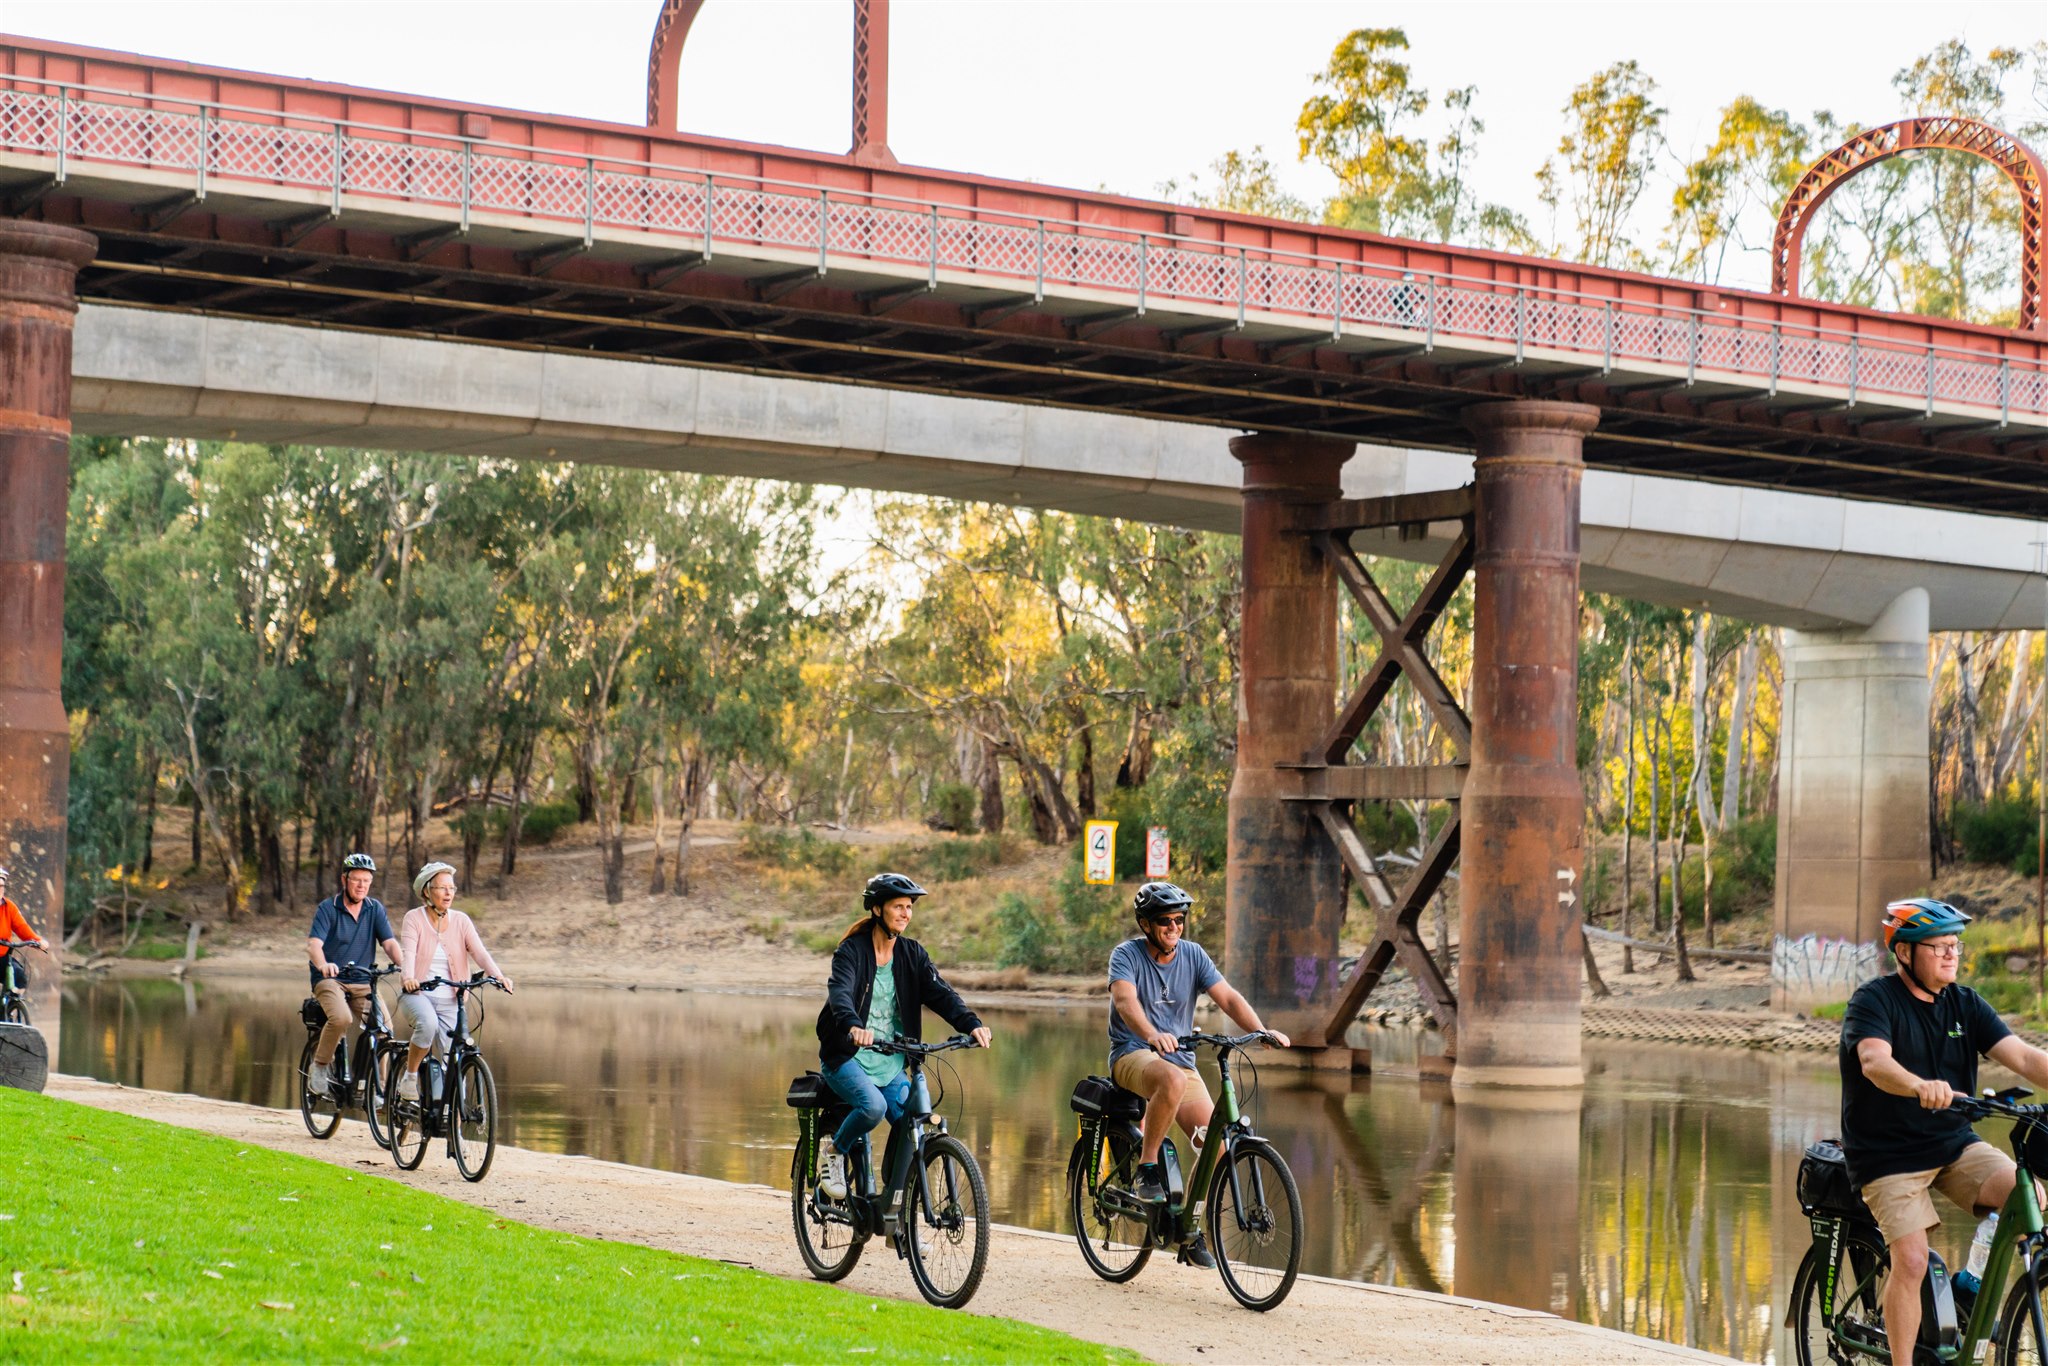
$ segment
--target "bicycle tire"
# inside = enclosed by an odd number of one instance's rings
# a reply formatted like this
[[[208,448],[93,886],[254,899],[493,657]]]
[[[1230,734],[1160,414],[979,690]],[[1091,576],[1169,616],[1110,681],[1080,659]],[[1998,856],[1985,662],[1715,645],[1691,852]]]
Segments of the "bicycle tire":
[[[403,1075],[405,1053],[395,1049],[391,1054],[386,1073],[386,1090],[390,1098],[390,1121],[388,1150],[399,1169],[416,1170],[422,1162],[429,1138],[422,1106],[418,1100],[402,1100],[398,1094],[398,1084]]]
[[[317,1046],[317,1032],[309,1030],[307,1040],[299,1063],[298,1074],[300,1085],[300,1109],[303,1120],[310,1134],[317,1139],[325,1140],[331,1137],[339,1125],[341,1117],[340,1107],[333,1099],[331,1090],[316,1094],[308,1084],[308,1078]]]
[[[1101,1279],[1117,1285],[1131,1280],[1144,1268],[1153,1250],[1147,1225],[1123,1213],[1105,1210],[1088,1189],[1088,1165],[1093,1147],[1085,1135],[1077,1140],[1068,1165],[1069,1210],[1078,1244],[1089,1268]],[[1135,1179],[1136,1153],[1125,1135],[1113,1131],[1102,1138],[1110,1159],[1102,1184],[1128,1187]]]
[[[961,1308],[973,1298],[985,1270],[990,1240],[987,1190],[980,1165],[966,1145],[951,1135],[940,1135],[923,1145],[923,1184],[913,1182],[907,1193],[899,1238],[908,1238],[907,1257],[913,1280],[928,1302],[940,1308]]]
[[[842,1217],[832,1217],[821,1207],[815,1174],[817,1166],[815,1144],[808,1164],[800,1150],[792,1174],[792,1216],[798,1251],[808,1271],[819,1281],[836,1282],[851,1272],[858,1263],[868,1235]]]
[[[31,1025],[29,1013],[24,999],[18,995],[11,995],[0,1008],[0,1023],[9,1023],[23,1025]]]
[[[482,1055],[471,1053],[463,1057],[452,1078],[453,1088],[450,1098],[450,1142],[458,1170],[466,1182],[479,1182],[486,1176],[494,1159],[497,1137],[498,1103],[494,1079]]]
[[[1995,1334],[1997,1366],[2041,1366],[2048,1361],[2048,1345],[2035,1342],[2029,1293],[2038,1298],[2048,1287],[2048,1267],[2037,1267],[2031,1274],[2023,1273],[2015,1279],[2004,1303]]]
[[[1836,1278],[1837,1303],[1833,1309],[1838,1318],[1845,1316],[1873,1341],[1883,1342],[1882,1269],[1888,1266],[1888,1254],[1879,1238],[1866,1230],[1851,1228],[1843,1230],[1841,1252],[1847,1270]],[[1828,1259],[1826,1246],[1815,1242],[1808,1249],[1793,1279],[1791,1324],[1794,1352],[1798,1366],[1832,1366],[1837,1359],[1831,1336],[1823,1321],[1820,1302]]]
[[[1261,1140],[1236,1141],[1226,1154],[1227,1166],[1213,1174],[1208,1199],[1208,1232],[1219,1271],[1230,1294],[1244,1307],[1262,1313],[1284,1302],[1298,1275],[1302,1244],[1303,1219],[1298,1191],[1290,1170],[1277,1153]]]
[[[388,1151],[390,1147],[388,1103],[389,1097],[389,1072],[393,1055],[403,1056],[403,1048],[388,1041],[371,1054],[367,1070],[366,1114],[371,1135],[378,1147]]]

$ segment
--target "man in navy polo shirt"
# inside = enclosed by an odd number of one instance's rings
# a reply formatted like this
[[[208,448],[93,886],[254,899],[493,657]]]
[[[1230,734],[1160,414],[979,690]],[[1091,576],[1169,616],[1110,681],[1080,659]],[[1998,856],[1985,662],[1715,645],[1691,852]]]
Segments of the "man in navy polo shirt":
[[[352,1023],[360,1025],[367,1016],[373,987],[368,983],[343,983],[337,980],[344,967],[375,968],[377,946],[381,944],[393,964],[401,961],[401,948],[391,929],[384,904],[369,895],[377,868],[367,853],[352,853],[343,861],[341,891],[318,904],[306,944],[314,995],[328,1020],[319,1037],[306,1084],[310,1091],[325,1091],[331,1083],[330,1069],[336,1049]]]

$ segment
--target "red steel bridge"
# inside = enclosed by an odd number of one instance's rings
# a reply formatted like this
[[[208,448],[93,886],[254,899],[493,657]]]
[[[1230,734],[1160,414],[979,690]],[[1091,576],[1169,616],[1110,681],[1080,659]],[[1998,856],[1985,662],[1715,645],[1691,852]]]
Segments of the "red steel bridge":
[[[647,128],[559,117],[0,36],[0,356],[0,606],[0,757],[9,772],[54,771],[56,787],[0,801],[0,826],[47,887],[61,888],[64,722],[56,685],[61,629],[62,435],[68,428],[68,318],[76,299],[513,347],[553,349],[1179,420],[1227,429],[1246,472],[1243,716],[1232,808],[1229,942],[1233,977],[1337,1062],[1344,1027],[1390,962],[1400,959],[1431,994],[1465,1082],[1570,1082],[1577,1077],[1580,797],[1574,768],[1579,473],[1585,466],[2007,515],[2048,516],[2048,340],[2038,311],[2041,163],[1995,129],[1922,119],[1878,130],[1814,168],[1779,235],[1780,292],[1756,292],[896,164],[886,147],[886,0],[859,0],[854,151],[836,156],[672,132],[677,56],[698,0],[669,0],[655,35]],[[2028,204],[2030,284],[2017,331],[1796,298],[1798,240],[1808,213],[1862,164],[1918,146],[1952,146],[1999,164]],[[1338,471],[1360,442],[1477,451],[1474,489],[1369,502],[1342,500]],[[1421,689],[1458,758],[1438,768],[1391,770],[1350,763],[1350,746],[1398,677]],[[1402,887],[1383,875],[1347,819],[1355,802],[1409,796],[1449,800],[1457,813]],[[1397,612],[1349,546],[1353,529],[1449,524],[1455,545],[1420,602]],[[1478,580],[1471,713],[1438,678],[1423,646],[1438,612],[1468,572]],[[1455,1000],[1415,931],[1416,914],[1463,850],[1463,967]],[[1383,634],[1385,654],[1362,681],[1338,678],[1335,605],[1347,591]],[[1378,906],[1381,926],[1360,971],[1340,971],[1336,934],[1354,884]]]

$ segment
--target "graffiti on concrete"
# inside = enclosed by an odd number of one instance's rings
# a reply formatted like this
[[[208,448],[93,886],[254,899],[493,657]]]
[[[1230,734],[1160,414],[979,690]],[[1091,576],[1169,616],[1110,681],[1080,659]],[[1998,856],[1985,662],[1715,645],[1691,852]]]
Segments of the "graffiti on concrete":
[[[1807,999],[1845,999],[1862,983],[1881,974],[1884,960],[1878,943],[1853,941],[1810,934],[1796,938],[1776,936],[1773,946],[1771,976],[1774,986],[1795,997]]]

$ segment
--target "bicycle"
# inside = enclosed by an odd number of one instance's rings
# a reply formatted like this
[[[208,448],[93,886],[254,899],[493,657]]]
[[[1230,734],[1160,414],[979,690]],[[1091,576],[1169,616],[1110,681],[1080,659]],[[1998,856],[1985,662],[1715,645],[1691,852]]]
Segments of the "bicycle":
[[[407,1054],[402,1044],[390,1055],[384,1089],[388,1107],[389,1149],[398,1168],[410,1171],[420,1167],[429,1139],[446,1136],[448,1151],[464,1180],[474,1183],[484,1179],[494,1159],[497,1135],[498,1103],[494,1078],[476,1043],[473,1031],[483,1023],[480,1003],[473,1023],[469,1016],[471,994],[487,984],[506,991],[503,983],[481,972],[465,982],[436,977],[418,983],[421,994],[446,984],[457,991],[456,1019],[446,1050],[446,1063],[431,1056],[423,1060],[419,1075],[419,1096],[409,1099],[399,1098],[398,1089]]]
[[[325,1141],[335,1132],[344,1110],[363,1109],[374,1142],[381,1148],[389,1148],[388,1131],[383,1127],[380,1070],[391,1050],[396,1047],[376,984],[378,979],[401,971],[397,966],[374,969],[345,964],[335,980],[345,984],[370,984],[370,1009],[351,1049],[345,1036],[336,1050],[328,1089],[318,1092],[307,1083],[320,1036],[328,1020],[316,997],[307,997],[300,1011],[307,1030],[307,1038],[299,1064],[300,1112],[310,1135]]]
[[[2016,1088],[1980,1098],[1958,1097],[1950,1105],[1973,1124],[1997,1117],[2014,1121],[2008,1139],[2019,1168],[2013,1191],[2002,1208],[1979,1287],[1974,1293],[1953,1281],[1938,1253],[1930,1251],[1928,1276],[1922,1287],[1923,1325],[1914,1353],[1914,1363],[1982,1362],[1987,1348],[1996,1345],[1999,1366],[2048,1363],[2048,1329],[2044,1329],[2041,1294],[2048,1281],[2048,1241],[2034,1179],[2048,1174],[2048,1106],[2017,1104],[2032,1092]],[[1810,1221],[1814,1238],[1795,1276],[1787,1319],[1800,1366],[1846,1365],[1860,1357],[1889,1362],[1881,1299],[1889,1262],[1887,1246],[1872,1215],[1850,1183],[1840,1144],[1826,1139],[1808,1146],[1798,1175],[1798,1198]],[[1992,1310],[2016,1256],[2022,1269],[2000,1309]]]
[[[4,959],[0,959],[0,1023],[31,1024],[25,993],[14,986],[12,968],[16,952],[10,952]],[[25,948],[34,948],[48,955],[48,951],[38,940],[0,940],[0,946],[15,951]]]
[[[1076,1085],[1069,1105],[1079,1116],[1077,1138],[1068,1163],[1069,1204],[1077,1241],[1092,1272],[1112,1283],[1128,1282],[1142,1270],[1155,1248],[1189,1244],[1202,1233],[1204,1203],[1217,1267],[1230,1294],[1245,1308],[1263,1312],[1278,1306],[1290,1292],[1298,1274],[1302,1239],[1302,1212],[1296,1184],[1287,1165],[1241,1110],[1233,1073],[1233,1055],[1268,1039],[1264,1032],[1230,1036],[1196,1032],[1179,1039],[1181,1048],[1214,1047],[1221,1079],[1217,1103],[1191,1179],[1184,1183],[1171,1136],[1164,1141],[1160,1156],[1169,1198],[1164,1203],[1139,1200],[1133,1189],[1141,1151],[1144,1098],[1102,1077],[1088,1077]]]
[[[873,1050],[904,1057],[911,1085],[901,1120],[892,1126],[884,1157],[885,1185],[876,1191],[864,1140],[857,1155],[847,1154],[849,1190],[844,1201],[830,1199],[820,1189],[819,1144],[824,1133],[843,1119],[849,1108],[814,1071],[792,1081],[785,1103],[798,1110],[799,1137],[792,1163],[792,1214],[798,1249],[808,1270],[819,1281],[837,1281],[853,1270],[869,1240],[879,1234],[908,1263],[913,1281],[927,1302],[942,1308],[960,1308],[974,1296],[984,1272],[990,1238],[986,1186],[979,1163],[965,1144],[948,1133],[946,1119],[935,1114],[922,1063],[934,1054],[977,1046],[972,1038],[961,1034],[931,1045],[900,1040],[874,1042]]]

